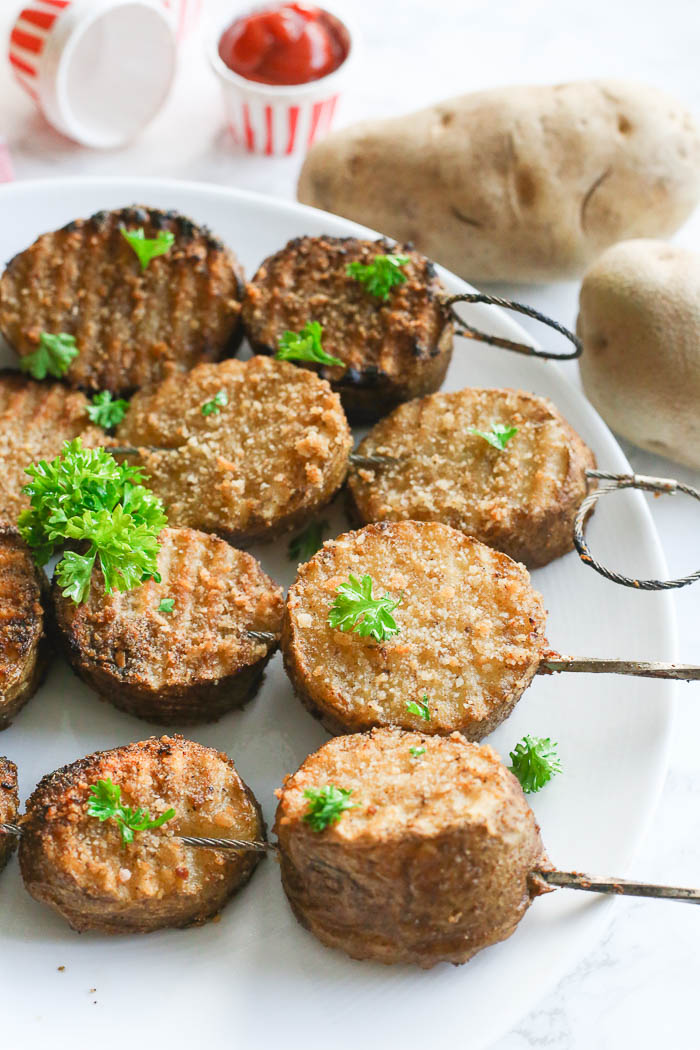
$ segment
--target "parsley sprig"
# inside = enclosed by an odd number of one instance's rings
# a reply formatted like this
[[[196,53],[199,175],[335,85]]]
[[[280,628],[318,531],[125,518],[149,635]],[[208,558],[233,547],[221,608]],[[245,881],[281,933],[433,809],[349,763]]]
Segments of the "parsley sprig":
[[[307,361],[332,366],[344,366],[344,362],[336,357],[328,354],[323,348],[321,340],[323,330],[321,324],[315,321],[308,321],[299,332],[285,331],[279,340],[278,349],[275,355],[276,359]]]
[[[393,599],[388,593],[375,599],[372,594],[373,582],[370,575],[364,575],[361,581],[351,573],[347,582],[340,584],[336,591],[336,596],[328,616],[329,625],[342,631],[352,631],[363,637],[371,636],[378,641],[385,640],[400,631],[392,614],[401,602],[401,598]]]
[[[409,257],[405,255],[383,254],[377,254],[371,263],[365,264],[358,261],[349,263],[346,267],[346,274],[363,284],[370,294],[384,301],[389,300],[391,289],[395,286],[403,284],[407,281],[407,277],[401,268],[409,262]]]
[[[343,812],[357,807],[359,803],[350,802],[350,798],[353,793],[352,789],[339,788],[331,784],[318,788],[309,788],[304,791],[304,796],[308,801],[308,807],[302,818],[305,823],[309,824],[313,831],[318,832],[325,830],[329,825],[339,822]]]
[[[539,738],[525,735],[510,754],[512,764],[509,768],[518,779],[525,793],[536,793],[543,787],[557,774],[561,772],[561,765],[556,750],[557,744],[551,742],[550,738]]]
[[[172,598],[164,598],[159,601],[158,611],[164,613],[171,613],[174,608],[175,600]]]
[[[406,707],[407,711],[418,716],[425,721],[430,721],[431,717],[428,698],[427,694],[424,694],[422,700],[418,701],[411,701],[407,702]]]
[[[426,750],[425,746],[415,747],[411,746],[409,750],[412,757],[417,758],[425,754]]]
[[[152,259],[165,254],[172,248],[175,240],[174,234],[170,231],[159,231],[155,238],[147,238],[143,228],[131,230],[121,227],[121,233],[138,258],[143,272],[147,267]]]
[[[227,393],[224,389],[220,389],[211,400],[204,402],[201,407],[201,413],[204,417],[211,415],[217,415],[221,412],[221,407],[228,405],[228,397]]]
[[[482,438],[499,451],[505,450],[507,444],[514,436],[518,431],[518,427],[506,424],[495,423],[489,431],[483,431],[473,427],[469,427],[467,432],[478,436]]]
[[[157,567],[158,535],[167,522],[161,500],[142,484],[144,479],[138,468],[118,463],[105,448],[85,449],[79,438],[64,444],[63,453],[50,462],[43,460],[29,466],[26,471],[32,480],[22,489],[30,498],[30,508],[21,512],[18,521],[19,531],[32,550],[37,565],[44,566],[57,550],[64,550],[66,544],[79,544],[79,551],[66,549],[56,567],[56,577],[65,595],[77,603],[85,601],[89,595],[92,570],[96,562],[102,570],[106,594],[115,590],[129,590],[149,578],[160,579]]]
[[[120,829],[123,846],[133,842],[135,832],[158,828],[175,817],[175,810],[171,808],[155,819],[151,818],[148,812],[140,807],[134,808],[126,806],[121,802],[121,787],[113,783],[110,777],[91,785],[87,811],[89,816],[95,817],[101,822],[112,819],[117,823]]]
[[[288,553],[290,560],[300,562],[306,562],[320,549],[323,543],[323,532],[329,528],[329,521],[324,520],[309,523],[306,528],[289,542]]]
[[[64,376],[68,370],[72,361],[79,353],[74,336],[67,333],[52,334],[44,331],[40,335],[38,348],[32,353],[21,356],[19,360],[19,367],[21,371],[28,372],[34,379],[43,380],[49,375],[59,379]]]
[[[112,394],[108,389],[93,395],[92,403],[87,406],[87,413],[90,420],[104,429],[109,430],[121,423],[129,407],[129,401],[121,399],[112,400]]]

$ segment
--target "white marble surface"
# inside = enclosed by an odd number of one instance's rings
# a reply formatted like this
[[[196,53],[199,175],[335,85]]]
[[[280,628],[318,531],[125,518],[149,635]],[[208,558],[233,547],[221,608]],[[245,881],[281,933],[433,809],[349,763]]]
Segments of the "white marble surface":
[[[451,94],[508,82],[547,82],[597,75],[627,76],[647,80],[676,93],[700,114],[700,13],[696,0],[668,0],[662,5],[646,0],[462,0],[346,0],[363,34],[363,56],[339,114],[338,124],[365,115],[401,112]],[[554,989],[543,989],[544,999],[493,1050],[547,1047],[556,1050],[617,1050],[621,1048],[695,1050],[700,1046],[696,1007],[700,960],[700,911],[684,905],[638,901],[617,901],[605,939]],[[17,178],[78,174],[126,174],[163,175],[235,185],[283,197],[293,197],[297,164],[250,157],[235,152],[223,127],[218,87],[203,58],[201,39],[194,38],[184,48],[175,89],[162,113],[138,141],[124,149],[97,154],[73,145],[52,132],[0,62],[0,133],[9,140]],[[700,796],[700,686],[681,686],[668,781],[633,870],[640,879],[700,885],[700,825],[696,801]],[[699,565],[700,508],[681,498],[650,501],[672,574],[681,574]],[[700,663],[700,584],[677,593],[680,658]],[[517,296],[571,325],[576,313],[576,285],[518,289]],[[628,447],[629,458],[638,471],[676,476],[698,486],[700,475]],[[676,238],[700,251],[700,217],[699,213]],[[246,6],[240,3],[205,0],[205,18]],[[0,3],[0,34],[4,34],[19,3]],[[465,1018],[465,1047],[469,1046],[469,1019]]]

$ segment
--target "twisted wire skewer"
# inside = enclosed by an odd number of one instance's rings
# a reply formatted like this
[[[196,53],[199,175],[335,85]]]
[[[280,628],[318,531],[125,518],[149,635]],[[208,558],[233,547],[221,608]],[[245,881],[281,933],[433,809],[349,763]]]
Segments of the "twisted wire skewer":
[[[580,339],[570,330],[555,320],[526,305],[496,296],[479,293],[462,293],[439,298],[441,303],[448,308],[456,325],[455,334],[526,355],[555,360],[570,360],[580,357],[583,351],[583,345]],[[498,306],[527,316],[542,323],[558,332],[573,344],[575,349],[571,353],[559,354],[541,350],[530,345],[505,338],[485,333],[465,322],[455,310],[453,305],[459,302],[478,303]]]
[[[176,837],[185,844],[193,847],[223,851],[229,851],[276,852],[278,848],[275,844],[260,840],[244,840],[224,838],[213,838],[181,835]],[[23,831],[19,825],[8,822],[0,822],[0,834],[4,833],[17,837],[22,837]]]

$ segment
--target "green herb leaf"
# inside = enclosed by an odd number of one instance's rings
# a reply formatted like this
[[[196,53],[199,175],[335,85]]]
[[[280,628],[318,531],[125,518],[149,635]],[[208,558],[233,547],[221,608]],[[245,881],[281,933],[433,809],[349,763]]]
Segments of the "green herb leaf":
[[[228,396],[225,390],[221,389],[216,394],[214,398],[202,404],[201,409],[201,415],[206,416],[214,414],[219,415],[222,406],[228,405]]]
[[[56,567],[56,577],[65,595],[77,602],[85,601],[89,594],[92,569],[97,562],[103,573],[105,592],[131,589],[149,578],[160,579],[157,568],[158,535],[167,522],[160,499],[142,484],[143,478],[138,468],[119,464],[105,448],[86,449],[79,438],[64,444],[63,452],[50,463],[44,460],[29,466],[26,471],[32,480],[22,489],[30,498],[30,507],[19,514],[18,530],[32,549],[36,563],[44,566],[56,551],[81,540],[80,552],[66,550]]]
[[[505,450],[507,444],[518,431],[518,427],[497,423],[492,426],[490,431],[485,432],[473,427],[469,427],[467,432],[478,436],[482,438],[495,448],[501,451]]]
[[[142,271],[146,269],[152,259],[165,254],[172,248],[175,240],[174,234],[169,231],[160,231],[155,238],[146,238],[143,228],[130,231],[121,226],[121,232],[124,238],[138,257]]]
[[[405,255],[377,254],[371,263],[351,262],[346,267],[346,274],[363,284],[370,294],[385,301],[389,299],[391,289],[406,282],[408,278],[401,268],[409,262],[409,257]]]
[[[512,764],[509,768],[518,779],[525,793],[535,793],[543,787],[557,774],[561,772],[561,765],[556,752],[557,743],[552,743],[549,738],[539,738],[525,735],[510,754]]]
[[[336,596],[328,617],[329,625],[342,631],[353,631],[363,637],[372,636],[379,642],[399,632],[399,628],[391,614],[400,605],[401,599],[393,599],[387,594],[376,599],[372,595],[373,582],[370,575],[364,575],[361,581],[351,573],[347,583],[340,584],[336,591]]]
[[[279,341],[279,347],[275,356],[278,360],[291,360],[308,361],[331,366],[345,366],[343,361],[326,353],[321,344],[322,328],[320,323],[313,321],[306,323],[300,332],[285,331]]]
[[[163,598],[160,602],[158,608],[159,611],[165,613],[171,613],[174,608],[174,603],[175,603],[173,598]]]
[[[309,800],[307,810],[303,816],[303,821],[311,826],[313,831],[319,832],[338,822],[344,812],[353,808],[357,808],[358,804],[349,801],[353,789],[338,788],[333,785],[327,785],[320,788],[309,788],[304,791],[304,797]]]
[[[112,400],[112,393],[106,390],[93,395],[92,404],[87,406],[87,414],[91,421],[106,430],[112,429],[122,421],[129,407],[129,401],[121,399]]]
[[[113,783],[110,777],[90,786],[90,793],[87,810],[88,814],[102,822],[113,818],[120,828],[123,846],[134,840],[134,832],[158,828],[175,817],[175,809],[169,809],[156,819],[152,819],[148,813],[140,807],[134,808],[125,806],[121,801],[121,787]]]
[[[420,747],[411,747],[409,748],[411,755],[415,758],[422,756],[426,752],[426,748],[424,746]]]
[[[72,361],[79,353],[74,336],[66,333],[53,334],[46,332],[41,332],[38,349],[32,353],[21,356],[19,360],[19,367],[21,371],[28,372],[34,379],[43,380],[49,375],[58,378],[63,377],[68,370]]]
[[[425,721],[430,721],[431,717],[428,702],[428,697],[425,693],[421,701],[411,701],[407,702],[406,707],[407,711],[418,716]]]
[[[316,522],[312,522],[300,533],[291,540],[288,546],[288,554],[291,561],[306,562],[319,550],[323,543],[323,532],[330,527],[328,521],[324,520]]]

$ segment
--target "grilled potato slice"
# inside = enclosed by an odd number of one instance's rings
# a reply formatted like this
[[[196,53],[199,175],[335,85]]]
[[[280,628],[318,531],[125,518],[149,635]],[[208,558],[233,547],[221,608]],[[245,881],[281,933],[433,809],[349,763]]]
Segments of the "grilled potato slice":
[[[63,596],[55,583],[53,594],[58,641],[76,673],[99,694],[122,710],[162,725],[212,721],[246,702],[259,689],[265,666],[277,648],[283,609],[282,592],[251,555],[235,549],[220,538],[189,529],[166,529],[159,535],[161,546],[158,561],[161,583],[151,580],[130,591],[105,594],[101,571],[95,568],[88,600],[80,605]],[[275,640],[259,640],[248,631],[269,632]]]
[[[16,823],[18,815],[19,801],[17,786],[17,769],[14,763],[4,756],[0,756],[0,823]],[[17,836],[0,832],[0,872],[5,867],[17,844]]]
[[[7,728],[18,712],[38,689],[47,665],[48,648],[45,631],[42,595],[47,585],[43,574],[36,568],[29,549],[16,531],[10,527],[0,526],[0,730]]]

